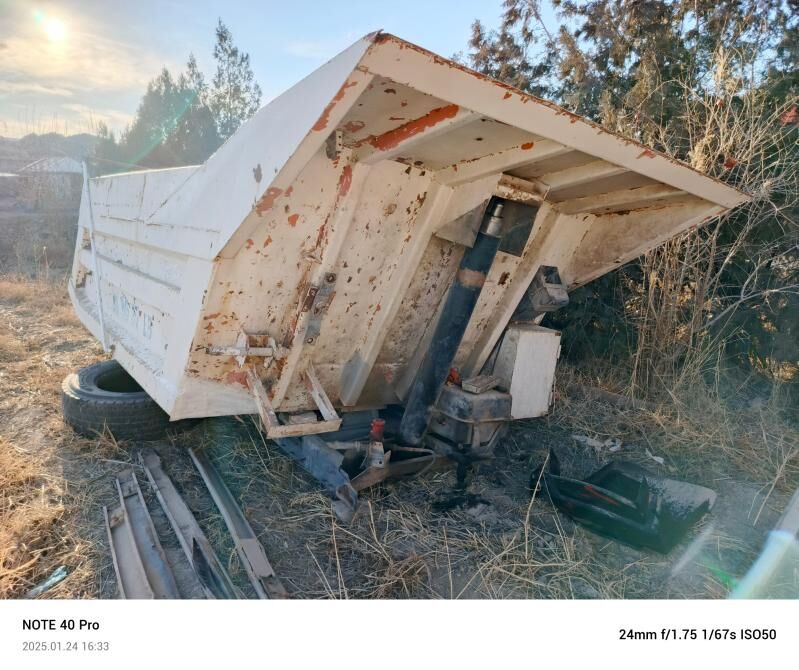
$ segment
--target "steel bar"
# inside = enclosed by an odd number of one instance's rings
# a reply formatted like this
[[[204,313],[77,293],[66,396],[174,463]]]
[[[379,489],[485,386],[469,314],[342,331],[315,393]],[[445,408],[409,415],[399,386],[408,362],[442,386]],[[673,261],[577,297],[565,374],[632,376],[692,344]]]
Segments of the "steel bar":
[[[120,599],[151,599],[155,597],[148,581],[125,514],[121,507],[117,507],[109,514],[108,507],[103,507],[106,528]]]
[[[134,472],[128,468],[115,479],[121,506],[111,514],[108,523],[112,552],[119,579],[120,593],[125,598],[141,598],[176,599],[181,597],[173,574],[161,545]]]
[[[288,594],[278,578],[267,558],[263,548],[255,533],[223,480],[204,452],[190,449],[189,453],[221,514],[232,537],[240,559],[259,598],[286,598]]]
[[[189,562],[194,570],[207,597],[211,599],[238,599],[240,595],[232,583],[228,574],[219,561],[209,541],[190,510],[161,466],[161,460],[157,453],[149,449],[139,453],[139,459],[151,485],[174,531]]]

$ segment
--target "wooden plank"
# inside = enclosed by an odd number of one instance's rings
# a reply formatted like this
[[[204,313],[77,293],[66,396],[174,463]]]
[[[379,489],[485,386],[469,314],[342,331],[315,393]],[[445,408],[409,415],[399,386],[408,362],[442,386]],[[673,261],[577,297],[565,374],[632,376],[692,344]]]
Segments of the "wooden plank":
[[[462,380],[461,386],[464,391],[474,394],[479,394],[498,387],[502,380],[497,375],[479,375],[474,377]]]

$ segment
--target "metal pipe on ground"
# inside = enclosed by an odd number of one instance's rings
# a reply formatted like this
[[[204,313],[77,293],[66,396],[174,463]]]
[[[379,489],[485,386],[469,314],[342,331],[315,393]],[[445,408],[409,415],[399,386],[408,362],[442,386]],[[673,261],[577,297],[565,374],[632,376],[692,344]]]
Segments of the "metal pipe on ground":
[[[428,350],[411,388],[400,426],[400,436],[403,442],[410,445],[420,444],[428,426],[434,406],[448,377],[449,371],[480,295],[487,274],[496,255],[502,235],[502,200],[494,197],[489,204],[474,245],[467,249],[462,259],[454,282],[448,291],[447,298]]]

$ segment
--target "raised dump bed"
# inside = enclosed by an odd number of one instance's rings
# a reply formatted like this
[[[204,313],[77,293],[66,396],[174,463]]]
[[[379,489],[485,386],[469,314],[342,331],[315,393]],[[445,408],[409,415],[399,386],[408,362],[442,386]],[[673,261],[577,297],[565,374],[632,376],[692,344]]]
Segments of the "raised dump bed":
[[[136,172],[91,179],[81,205],[78,240],[69,290],[80,319],[173,420],[259,412],[272,438],[337,430],[345,411],[405,407],[401,432],[405,444],[417,444],[434,413],[443,441],[484,443],[470,432],[472,425],[542,415],[548,408],[560,334],[537,326],[544,312],[564,303],[566,293],[675,236],[747,200],[744,194],[631,140],[619,137],[580,117],[387,34],[375,33],[363,38],[262,109],[202,166]]]

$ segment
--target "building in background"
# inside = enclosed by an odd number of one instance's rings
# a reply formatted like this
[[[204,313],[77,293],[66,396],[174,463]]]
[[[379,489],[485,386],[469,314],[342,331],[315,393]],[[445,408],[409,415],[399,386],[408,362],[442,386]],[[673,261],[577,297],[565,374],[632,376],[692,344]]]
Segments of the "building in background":
[[[79,206],[82,183],[82,166],[80,162],[70,157],[46,157],[29,164],[19,170],[19,178],[17,196],[19,204],[26,208],[38,210],[71,209]]]

